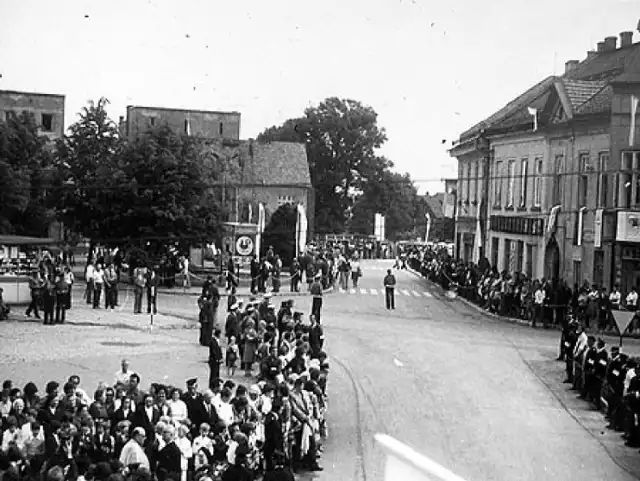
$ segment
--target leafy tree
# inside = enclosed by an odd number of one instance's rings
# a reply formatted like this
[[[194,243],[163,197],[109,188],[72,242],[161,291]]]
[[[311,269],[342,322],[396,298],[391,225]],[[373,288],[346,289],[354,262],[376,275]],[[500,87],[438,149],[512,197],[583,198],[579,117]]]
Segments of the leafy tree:
[[[380,172],[364,188],[363,192],[354,205],[350,227],[353,232],[370,235],[374,233],[374,223],[375,213],[380,213],[385,216],[385,225],[386,237],[391,240],[395,240],[405,236],[402,234],[415,228],[417,209],[419,203],[417,191],[409,175],[396,173],[385,168]],[[389,166],[390,162],[382,160],[381,164]]]
[[[45,198],[51,175],[52,156],[48,147],[47,137],[40,134],[38,126],[32,114],[24,112],[18,115],[12,116],[5,122],[0,123],[0,233],[8,233],[38,236],[45,236],[54,213],[47,207]]]
[[[264,141],[294,141],[306,143],[312,184],[316,193],[315,231],[320,233],[325,232],[344,232],[348,219],[348,215],[364,185],[368,183],[371,177],[377,174],[380,167],[374,151],[386,141],[386,133],[377,124],[377,114],[372,108],[354,100],[332,97],[326,99],[316,107],[306,109],[304,116],[300,118],[287,120],[282,126],[268,128],[258,138]]]
[[[106,111],[107,99],[101,98],[97,103],[91,102],[81,111],[79,120],[69,127],[69,134],[57,143],[55,193],[51,200],[56,207],[59,219],[71,230],[91,239],[112,237],[109,223],[105,221],[112,216],[116,206],[112,203],[119,200],[113,189],[122,178],[122,174],[118,170],[118,159],[123,147],[116,124],[109,118]]]
[[[262,236],[263,252],[270,246],[274,246],[274,252],[279,255],[285,264],[290,263],[296,254],[296,234],[297,208],[291,204],[284,204],[277,209],[270,217]]]
[[[122,174],[121,189],[122,207],[112,219],[111,228],[126,226],[120,235],[138,238],[169,237],[181,237],[194,240],[217,239],[221,232],[220,225],[221,212],[214,194],[215,175],[211,168],[200,161],[201,145],[199,139],[178,136],[167,127],[162,127],[125,146],[120,160],[119,169]]]

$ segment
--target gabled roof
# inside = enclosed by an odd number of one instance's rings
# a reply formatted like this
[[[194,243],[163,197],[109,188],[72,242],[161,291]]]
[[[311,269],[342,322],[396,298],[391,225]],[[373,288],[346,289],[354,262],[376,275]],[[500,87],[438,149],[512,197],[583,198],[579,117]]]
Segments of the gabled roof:
[[[600,52],[593,56],[581,62],[572,70],[564,75],[565,78],[576,80],[610,80],[623,74],[635,70],[640,59],[640,42],[627,47],[610,51]]]
[[[444,193],[437,193],[433,195],[425,194],[427,195],[422,196],[426,204],[432,215],[436,218],[443,218],[444,216],[443,206],[444,198]]]
[[[640,42],[630,46],[610,51],[601,52],[584,60],[570,71],[559,77],[548,77],[527,90],[499,110],[461,134],[459,141],[463,142],[477,135],[482,131],[493,129],[507,129],[522,125],[533,124],[531,116],[528,112],[528,106],[537,109],[539,114],[538,121],[542,124],[552,119],[551,110],[547,102],[554,103],[559,100],[568,118],[609,112],[613,97],[612,82],[640,82]]]

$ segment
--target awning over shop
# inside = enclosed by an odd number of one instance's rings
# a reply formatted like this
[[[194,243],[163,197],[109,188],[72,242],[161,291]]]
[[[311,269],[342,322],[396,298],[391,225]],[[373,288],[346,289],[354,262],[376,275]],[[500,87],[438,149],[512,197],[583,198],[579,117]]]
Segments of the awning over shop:
[[[55,244],[55,240],[52,238],[41,238],[24,236],[6,235],[0,235],[0,245],[10,246],[29,245],[40,245],[44,246],[46,245]]]

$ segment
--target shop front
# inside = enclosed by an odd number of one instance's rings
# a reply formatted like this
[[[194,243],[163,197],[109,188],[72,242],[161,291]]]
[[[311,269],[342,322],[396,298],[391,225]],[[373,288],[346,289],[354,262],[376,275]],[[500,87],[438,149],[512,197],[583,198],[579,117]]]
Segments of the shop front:
[[[620,287],[621,292],[628,293],[634,287],[640,290],[640,211],[619,211],[617,217],[616,242],[616,255],[615,266],[616,280]]]
[[[43,249],[51,246],[55,240],[48,238],[39,238],[20,236],[0,236],[0,286],[3,290],[3,301],[8,304],[28,304],[31,299],[29,285],[29,277],[34,270],[38,269]]]

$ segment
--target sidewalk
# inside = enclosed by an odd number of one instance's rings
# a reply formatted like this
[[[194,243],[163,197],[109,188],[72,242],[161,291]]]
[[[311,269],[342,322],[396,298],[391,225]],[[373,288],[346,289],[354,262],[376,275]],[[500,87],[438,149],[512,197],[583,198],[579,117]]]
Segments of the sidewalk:
[[[454,298],[458,300],[469,307],[486,316],[494,319],[525,326],[531,326],[531,322],[523,319],[504,316],[491,312],[474,303],[459,295]],[[607,332],[600,334],[597,329],[592,327],[584,329],[586,333],[600,337],[614,339],[619,342],[620,337],[617,333]],[[420,278],[423,279],[433,287],[437,288],[439,293],[444,296],[445,292],[442,286],[422,276],[423,275],[407,266],[407,271]],[[640,340],[640,336],[636,335],[625,334],[623,337],[623,346],[625,341],[629,341],[633,342],[634,347],[638,347],[638,355],[640,355],[640,345],[636,341]],[[561,330],[560,326],[556,325],[551,325],[551,329],[556,330]]]

